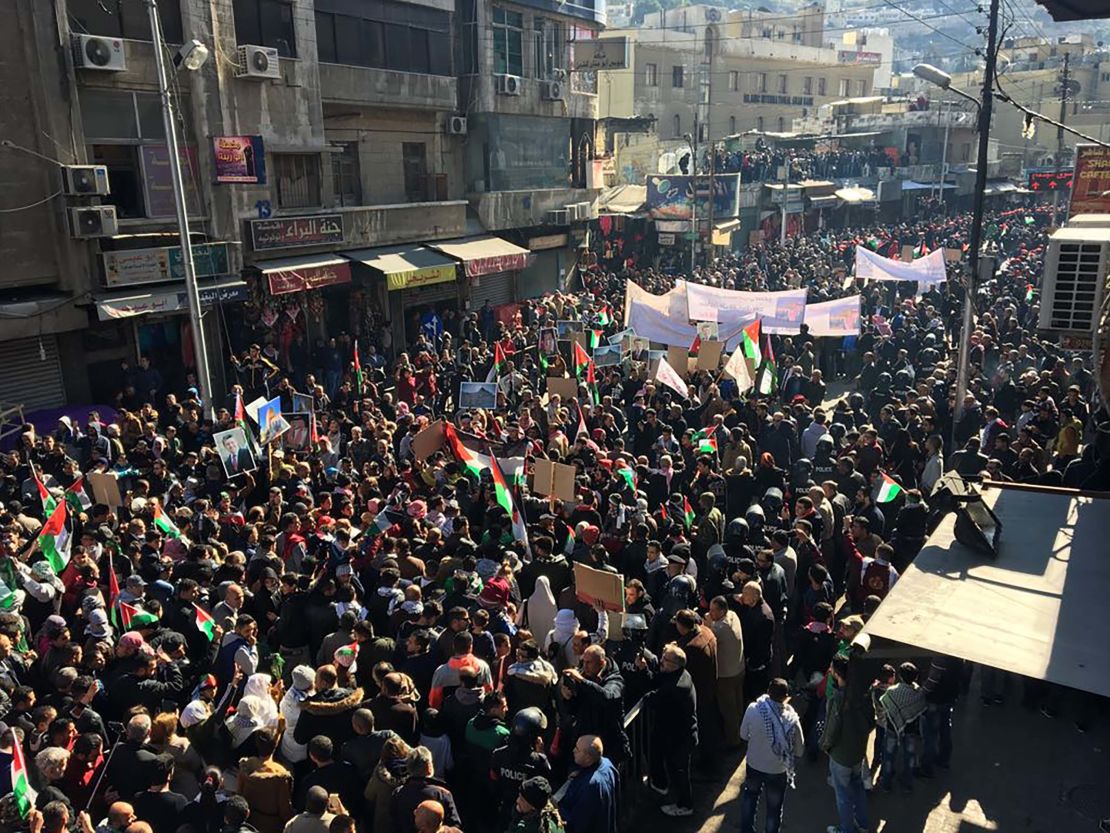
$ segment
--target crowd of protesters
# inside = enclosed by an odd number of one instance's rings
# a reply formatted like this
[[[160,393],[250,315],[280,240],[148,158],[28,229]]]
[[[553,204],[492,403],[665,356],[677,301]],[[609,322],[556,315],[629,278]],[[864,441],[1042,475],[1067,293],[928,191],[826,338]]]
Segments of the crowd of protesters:
[[[629,258],[619,269],[587,272],[582,290],[525,302],[504,322],[489,309],[436,319],[404,346],[367,335],[356,374],[349,336],[293,353],[257,343],[233,361],[238,383],[207,418],[196,389],[168,392],[145,360],[130,374],[118,416],[39,432],[27,425],[3,463],[0,487],[0,825],[48,833],[402,833],[454,832],[615,833],[633,755],[624,720],[636,703],[649,730],[649,779],[662,814],[693,814],[692,770],[717,771],[734,750],[747,749],[739,826],[752,833],[761,797],[773,832],[801,762],[826,755],[839,818],[829,831],[871,830],[870,776],[888,791],[956,765],[950,722],[971,670],[949,656],[895,668],[870,662],[855,637],[926,541],[931,489],[946,470],[977,478],[1110,489],[1110,458],[1092,369],[1034,333],[1036,280],[1044,251],[1045,217],[992,216],[986,238],[1002,266],[980,292],[968,399],[957,410],[953,392],[961,294],[954,281],[916,296],[891,284],[863,288],[863,333],[845,342],[800,335],[773,338],[778,384],[768,396],[741,390],[716,372],[693,373],[685,397],[628,363],[597,368],[597,395],[583,382],[574,400],[546,394],[546,378],[573,375],[573,354],[539,357],[539,330],[575,318],[605,336],[618,332],[626,280],[662,294],[675,278]],[[907,245],[964,249],[968,217],[808,235],[720,260],[683,277],[728,288],[766,290],[805,286],[815,301],[842,295],[856,245],[887,253]],[[316,429],[307,451],[282,442],[253,450],[257,466],[228,476],[212,437],[238,424],[240,404],[277,395],[288,412],[296,392],[313,396]],[[982,669],[982,702],[998,704],[1012,691],[1049,715],[1063,709],[1082,727],[1093,704],[1051,686]],[[574,564],[621,574],[626,600],[620,616],[578,598]],[[540,458],[574,466],[573,501],[530,493],[528,478]],[[472,471],[471,454],[524,459],[522,482],[508,499],[521,518],[515,523],[491,470]],[[486,379],[499,353],[497,408],[459,409],[458,382]],[[455,441],[429,451],[413,440],[437,418],[449,421]],[[93,473],[114,473],[120,500],[88,500]],[[855,392],[832,402],[827,384],[853,380]],[[62,532],[45,527],[60,503],[70,508]]]

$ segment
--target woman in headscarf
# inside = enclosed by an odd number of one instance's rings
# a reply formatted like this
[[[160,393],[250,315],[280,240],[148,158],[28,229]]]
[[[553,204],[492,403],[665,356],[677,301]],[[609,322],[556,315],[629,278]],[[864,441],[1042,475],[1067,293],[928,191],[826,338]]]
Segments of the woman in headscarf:
[[[265,673],[256,673],[249,676],[244,688],[244,696],[250,695],[258,697],[262,704],[259,718],[263,720],[265,725],[277,727],[279,720],[279,714],[277,706],[274,700],[274,686],[271,676]]]
[[[266,700],[255,695],[246,695],[241,698],[235,713],[226,719],[225,727],[230,736],[233,761],[245,757],[257,756],[258,752],[253,742],[253,735],[258,729],[268,725],[265,716],[268,711]]]
[[[577,657],[574,650],[574,636],[580,629],[579,623],[574,611],[570,609],[565,608],[557,610],[553,627],[547,634],[543,644],[544,655],[554,664],[557,670],[568,668],[573,668],[577,666]]]
[[[291,686],[280,702],[280,714],[285,723],[285,730],[281,739],[281,757],[290,764],[295,764],[305,760],[307,756],[307,745],[295,742],[294,737],[295,729],[300,716],[303,702],[314,693],[315,670],[306,664],[294,667],[291,676]]]
[[[526,628],[534,634],[547,634],[554,628],[557,609],[556,602],[550,586],[550,579],[543,574],[537,577],[534,591],[521,606],[517,618],[517,625]]]

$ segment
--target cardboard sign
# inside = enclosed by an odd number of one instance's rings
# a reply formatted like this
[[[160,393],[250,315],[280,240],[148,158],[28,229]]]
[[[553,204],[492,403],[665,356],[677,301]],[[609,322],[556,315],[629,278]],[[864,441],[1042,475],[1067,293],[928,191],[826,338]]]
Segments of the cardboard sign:
[[[109,473],[92,472],[87,475],[88,482],[92,489],[94,498],[97,503],[106,505],[111,508],[119,507],[123,502],[116,475]]]
[[[546,381],[547,391],[548,395],[558,394],[564,402],[568,400],[572,400],[576,398],[577,394],[578,380],[570,378],[547,377]]]
[[[426,460],[442,447],[445,439],[445,425],[443,419],[437,419],[419,432],[414,437],[411,446],[414,457],[420,461]]]
[[[725,344],[719,341],[702,341],[696,361],[696,369],[701,370],[715,370],[718,368]]]
[[[963,251],[958,248],[945,248],[945,260],[950,263],[954,262],[958,262],[962,259]]]
[[[667,359],[669,364],[674,368],[681,373],[687,369],[688,365],[689,349],[679,346],[669,346],[667,352]]]
[[[550,497],[554,497],[567,501],[572,501],[575,497],[574,483],[576,470],[574,466],[567,465],[544,459],[536,459],[534,470],[534,480],[532,490],[537,494]]]
[[[911,245],[903,245],[901,251],[900,259],[905,262],[912,263],[914,259],[915,246]]]
[[[576,597],[579,601],[592,605],[600,602],[608,613],[623,613],[624,605],[623,578],[620,574],[597,570],[580,563],[574,563],[574,570]]]

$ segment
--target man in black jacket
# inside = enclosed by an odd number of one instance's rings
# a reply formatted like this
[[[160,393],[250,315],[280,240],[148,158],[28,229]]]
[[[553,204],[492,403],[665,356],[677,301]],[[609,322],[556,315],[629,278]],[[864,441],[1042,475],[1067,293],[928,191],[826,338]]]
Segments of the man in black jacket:
[[[340,744],[351,734],[351,715],[363,703],[363,690],[359,688],[352,689],[339,687],[335,665],[323,665],[317,670],[315,680],[315,693],[303,701],[300,715],[294,731],[294,740],[300,744],[307,744],[318,735],[326,736],[335,744]]]
[[[746,702],[750,702],[766,690],[770,677],[770,667],[773,655],[773,642],[775,630],[775,619],[773,613],[763,597],[761,585],[754,581],[750,581],[743,586],[740,596],[741,608],[739,612],[743,635],[746,671],[744,685]]]
[[[624,731],[623,712],[624,681],[616,664],[607,657],[604,648],[599,645],[591,645],[583,652],[580,669],[570,668],[565,670],[561,681],[560,704],[572,718],[574,730],[569,741],[573,742],[583,735],[595,734],[601,737],[609,758],[616,766],[629,755],[629,742]]]
[[[664,648],[651,682],[652,688],[644,698],[645,704],[653,710],[651,753],[649,787],[661,795],[668,795],[668,787],[674,790],[675,802],[661,806],[667,816],[680,817],[693,815],[690,773],[692,755],[699,742],[697,712],[697,699],[692,679],[686,669],[686,653],[673,642]],[[642,656],[637,664],[644,668],[655,664],[653,656]]]
[[[427,747],[419,746],[411,750],[406,761],[408,778],[403,785],[394,792],[392,802],[393,833],[416,833],[413,815],[416,808],[424,801],[429,800],[438,801],[444,808],[444,824],[459,828],[461,822],[452,793],[443,781],[435,777],[432,753]],[[387,831],[375,831],[375,833],[390,833]]]
[[[122,797],[129,800],[138,793],[150,788],[152,768],[157,757],[157,751],[148,744],[152,725],[149,715],[141,714],[131,718],[126,727],[126,740],[117,747],[106,768],[105,781]]]

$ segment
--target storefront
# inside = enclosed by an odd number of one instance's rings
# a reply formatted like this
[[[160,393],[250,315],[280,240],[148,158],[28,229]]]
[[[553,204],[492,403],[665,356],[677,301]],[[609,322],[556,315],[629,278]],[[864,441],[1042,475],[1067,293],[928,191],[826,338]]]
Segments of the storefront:
[[[370,293],[384,289],[386,296],[382,301],[386,310],[395,352],[401,350],[416,337],[425,318],[434,314],[442,318],[447,309],[457,310],[459,306],[459,288],[456,262],[438,251],[424,246],[412,244],[404,246],[376,248],[344,252],[343,257],[354,263],[356,271],[367,270],[367,276],[359,278],[366,284],[378,275],[377,290],[372,286]]]
[[[62,367],[55,335],[48,334],[38,338],[29,338],[0,342],[0,366],[5,369],[0,375],[0,406],[22,405],[25,414],[39,409],[56,407],[67,404]]]
[[[526,245],[531,254],[528,264],[522,269],[517,278],[517,296],[519,300],[541,297],[546,294],[558,291],[565,283],[568,261],[567,248],[570,236],[564,232],[540,235],[527,238]]]
[[[530,251],[491,234],[475,237],[427,244],[432,248],[460,262],[465,280],[464,302],[470,311],[480,310],[487,302],[494,308],[517,301],[517,275],[527,266],[530,256]]]
[[[347,332],[357,331],[358,321],[352,316],[352,274],[350,262],[337,254],[308,255],[257,262],[254,267],[261,273],[262,284],[260,322],[268,329],[281,353],[301,335],[309,344]]]

